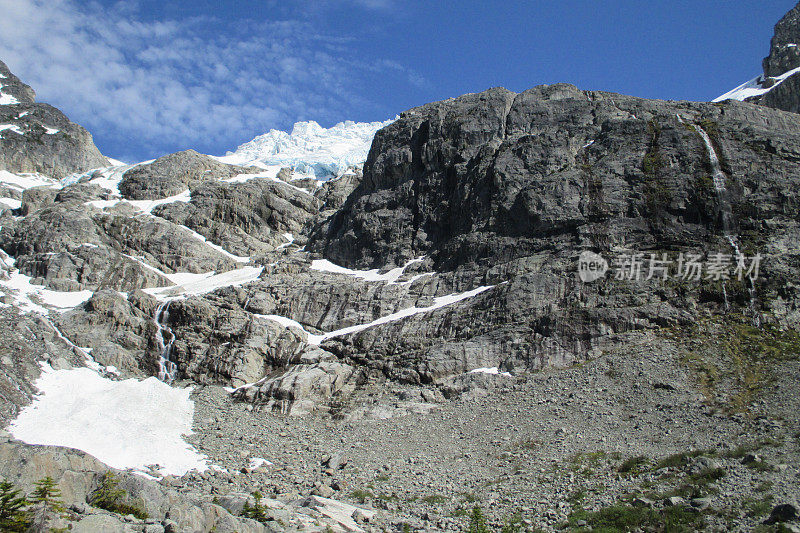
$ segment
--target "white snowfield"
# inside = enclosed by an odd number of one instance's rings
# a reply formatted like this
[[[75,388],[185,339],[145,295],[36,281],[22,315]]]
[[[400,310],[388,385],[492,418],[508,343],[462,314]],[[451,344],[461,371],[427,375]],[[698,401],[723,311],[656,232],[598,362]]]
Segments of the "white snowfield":
[[[263,271],[264,267],[245,266],[241,268],[217,274],[213,272],[202,274],[192,274],[180,273],[167,276],[177,285],[166,287],[147,288],[142,290],[160,301],[167,301],[188,296],[205,294],[219,288],[244,285],[258,279]]]
[[[250,459],[248,464],[248,468],[252,469],[256,469],[265,466],[269,466],[273,465],[273,463],[263,458],[255,457]]]
[[[396,119],[381,122],[359,123],[348,121],[339,123],[329,128],[325,128],[313,121],[296,123],[291,133],[273,129],[240,146],[233,152],[228,152],[225,156],[217,157],[219,161],[236,165],[267,167],[273,166],[293,168],[297,172],[314,175],[319,178],[336,177],[345,173],[349,167],[360,165],[365,161],[375,133],[380,129],[390,124]]]
[[[279,165],[263,166],[261,172],[246,174],[240,174],[220,181],[227,183],[244,183],[252,180],[261,179],[267,179],[279,183],[283,186],[307,195],[314,195],[306,189],[296,186],[277,177],[278,173],[283,167]],[[298,173],[293,173],[291,180],[296,180],[306,178],[316,178],[314,174],[309,175]],[[319,181],[318,186],[323,184]]]
[[[404,319],[408,317],[442,308],[476,296],[495,287],[496,286],[483,286],[465,292],[436,297],[432,305],[424,307],[410,307],[366,323],[343,328],[319,335],[310,333],[298,322],[289,318],[275,315],[254,315],[256,316],[277,322],[286,327],[296,328],[305,333],[307,337],[307,343],[311,345],[318,345],[326,340],[344,335],[361,331],[379,325]]]
[[[375,282],[383,281],[389,284],[397,284],[397,280],[402,276],[407,268],[412,265],[424,261],[425,257],[423,256],[411,260],[401,267],[397,267],[381,274],[380,269],[362,270],[355,270],[339,266],[325,259],[319,260],[313,260],[310,267],[312,270],[345,275],[362,279],[366,281]]]
[[[391,285],[395,285],[407,268],[416,263],[420,263],[425,260],[424,256],[411,260],[401,267],[394,268],[382,274],[381,269],[375,268],[371,270],[355,270],[337,265],[325,259],[314,259],[311,263],[311,270],[315,270],[319,272],[329,272],[332,274],[340,274],[362,279],[365,281],[384,281]],[[409,283],[429,274],[429,273],[417,275],[408,281],[402,283]]]
[[[188,190],[173,196],[155,200],[131,200],[120,198],[122,197],[109,200],[93,200],[86,203],[99,209],[105,209],[113,207],[123,203],[129,204],[144,214],[150,214],[154,208],[161,205],[179,202],[188,203],[191,199],[190,191]],[[90,183],[97,183],[93,179]]]
[[[764,88],[760,85],[765,76],[761,75],[718,97],[711,102],[721,102],[727,100],[736,100],[743,101],[748,98],[765,94],[769,92],[793,75],[800,72],[800,66],[787,72],[780,76],[773,78],[776,80],[773,86],[768,88]]]
[[[17,209],[21,207],[22,201],[12,198],[4,197],[0,197],[0,209],[6,208],[9,209]]]
[[[111,467],[149,473],[148,465],[159,465],[159,474],[180,476],[193,469],[204,472],[208,467],[208,460],[183,440],[183,436],[191,433],[194,405],[190,398],[191,388],[173,388],[153,377],[140,381],[133,379],[118,381],[108,380],[89,368],[81,368],[55,371],[47,365],[43,365],[43,372],[34,384],[41,392],[29,406],[25,407],[8,428],[15,438],[30,444],[62,446],[85,451]]]

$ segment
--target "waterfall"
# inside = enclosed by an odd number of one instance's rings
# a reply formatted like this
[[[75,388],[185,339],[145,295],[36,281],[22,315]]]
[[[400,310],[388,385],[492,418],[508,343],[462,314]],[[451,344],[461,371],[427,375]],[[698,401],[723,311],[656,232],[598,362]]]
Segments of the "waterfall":
[[[707,149],[712,170],[713,183],[721,208],[722,223],[724,234],[734,253],[733,255],[737,263],[744,258],[731,227],[732,211],[727,194],[726,181],[727,177],[722,170],[719,157],[709,135],[698,125],[694,126],[701,137]],[[751,278],[748,290],[750,298],[750,308],[753,314],[753,320],[756,327],[760,326],[760,317],[756,305],[756,298],[755,281]],[[723,282],[723,292],[726,310],[728,309],[728,298],[725,283]]]
[[[726,191],[726,176],[722,170],[718,155],[709,136],[700,126],[696,126],[697,130],[704,142],[708,151],[711,165],[712,167],[712,174],[715,190],[719,193]]]
[[[159,305],[154,315],[154,322],[157,328],[156,335],[156,342],[159,353],[159,365],[158,378],[167,383],[171,383],[174,379],[178,367],[170,359],[173,344],[175,340],[175,335],[168,325],[169,315],[169,307],[171,302],[168,301]],[[165,342],[165,333],[169,338]]]

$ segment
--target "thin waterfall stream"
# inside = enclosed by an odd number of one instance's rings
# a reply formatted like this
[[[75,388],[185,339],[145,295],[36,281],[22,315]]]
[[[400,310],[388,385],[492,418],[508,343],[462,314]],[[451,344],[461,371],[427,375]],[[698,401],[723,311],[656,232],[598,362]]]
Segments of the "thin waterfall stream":
[[[171,302],[168,301],[159,305],[154,315],[154,322],[157,328],[156,335],[156,342],[159,353],[158,365],[159,363],[158,379],[167,383],[171,383],[175,378],[177,370],[177,365],[170,359],[173,344],[175,340],[175,336],[168,324],[169,318],[169,307]]]
[[[717,197],[721,208],[721,219],[724,235],[734,252],[734,257],[739,265],[746,259],[740,250],[732,224],[733,215],[726,184],[727,178],[721,167],[719,156],[708,133],[700,125],[695,125],[696,130],[703,140],[708,152],[712,171],[712,178]],[[750,298],[750,307],[753,314],[753,319],[756,326],[760,325],[760,319],[755,306],[755,281],[751,278],[748,290]],[[729,307],[726,286],[723,281],[723,293],[726,311]]]

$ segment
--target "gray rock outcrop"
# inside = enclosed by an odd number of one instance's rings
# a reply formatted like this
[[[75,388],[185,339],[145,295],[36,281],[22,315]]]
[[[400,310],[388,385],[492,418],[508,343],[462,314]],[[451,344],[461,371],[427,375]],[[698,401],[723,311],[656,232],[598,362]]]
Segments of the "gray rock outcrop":
[[[762,64],[765,76],[774,77],[781,75],[800,66],[800,18],[800,3],[793,8],[775,25],[774,34],[771,40],[769,56],[765,57]]]
[[[0,132],[0,169],[18,173],[37,172],[56,178],[61,178],[67,175],[109,165],[108,161],[95,146],[91,135],[82,127],[72,122],[59,110],[47,104],[35,102],[35,92],[10,72],[5,64],[0,61],[0,92],[11,96],[19,103],[0,105],[0,124],[13,126]]]
[[[258,169],[241,167],[221,163],[192,149],[163,156],[150,163],[138,165],[126,172],[118,188],[125,198],[135,200],[150,200],[163,198],[175,195],[185,191],[198,182],[223,179],[233,177],[237,175],[257,172]]]

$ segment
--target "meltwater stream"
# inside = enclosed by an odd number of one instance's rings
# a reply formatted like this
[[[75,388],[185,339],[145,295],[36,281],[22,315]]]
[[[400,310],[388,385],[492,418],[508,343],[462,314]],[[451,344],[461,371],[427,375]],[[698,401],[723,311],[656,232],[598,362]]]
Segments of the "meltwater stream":
[[[726,185],[727,178],[722,169],[719,157],[709,135],[698,125],[694,126],[703,140],[709,155],[709,159],[712,169],[713,184],[721,207],[721,218],[724,234],[734,253],[737,264],[741,264],[745,259],[739,248],[735,235],[732,230],[732,213]],[[751,278],[749,288],[750,304],[756,327],[761,322],[755,306],[755,283]],[[726,288],[723,282],[723,292],[726,310],[729,308]]]
[[[713,173],[712,176],[715,189],[718,193],[726,191],[726,177],[723,171],[722,172],[720,161],[709,135],[699,126],[695,126],[706,146],[708,151]]]
[[[159,353],[159,369],[158,376],[159,380],[170,383],[174,380],[176,374],[177,368],[176,364],[170,360],[171,353],[173,344],[175,340],[175,335],[168,325],[169,317],[169,307],[171,302],[168,301],[159,305],[154,315],[154,322],[157,328],[156,335],[156,342]]]

